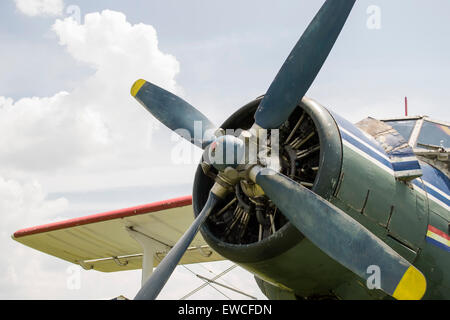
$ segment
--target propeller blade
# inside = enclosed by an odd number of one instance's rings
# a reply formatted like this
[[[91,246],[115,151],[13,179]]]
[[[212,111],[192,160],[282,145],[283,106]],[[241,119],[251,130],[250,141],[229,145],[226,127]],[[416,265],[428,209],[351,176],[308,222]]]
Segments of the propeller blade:
[[[199,230],[199,229],[209,215],[220,200],[221,199],[212,192],[211,191],[204,207],[200,213],[189,228],[164,258],[155,270],[151,276],[142,287],[135,297],[134,300],[154,300],[158,295],[171,275],[187,249]]]
[[[174,131],[187,140],[203,149],[213,141],[214,137],[214,133],[216,126],[204,115],[184,100],[177,96],[145,80],[139,79],[133,85],[131,89],[131,94],[139,102],[162,123],[169,128]]]
[[[295,227],[300,231],[312,242],[332,258],[362,278],[367,279],[368,267],[374,265],[380,268],[381,289],[388,294],[399,300],[418,300],[422,298],[426,289],[426,280],[422,273],[362,225],[338,208],[308,189],[285,176],[273,170],[256,166],[250,171],[250,177],[263,189],[266,194],[277,206]]]
[[[330,52],[347,19],[356,0],[327,0],[316,15],[299,40],[284,63],[268,90],[255,114],[255,123],[259,126],[266,129],[274,129],[280,127],[283,122],[289,117],[291,113],[306,93],[319,72]]]

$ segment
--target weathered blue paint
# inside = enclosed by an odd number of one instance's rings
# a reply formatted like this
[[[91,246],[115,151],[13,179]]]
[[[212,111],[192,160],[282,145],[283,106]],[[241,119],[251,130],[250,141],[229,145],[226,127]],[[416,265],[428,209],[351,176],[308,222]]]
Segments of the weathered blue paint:
[[[207,117],[187,102],[179,97],[149,82],[145,82],[135,96],[138,101],[145,108],[155,117],[166,126],[177,133],[182,137],[199,147],[204,148],[210,144],[215,136],[213,134],[216,127]]]
[[[329,54],[349,15],[356,0],[347,0],[345,1],[326,1],[299,40],[284,63],[268,90],[258,109],[255,114],[255,123],[261,127],[266,129],[277,128],[286,120],[304,96],[319,72]]]

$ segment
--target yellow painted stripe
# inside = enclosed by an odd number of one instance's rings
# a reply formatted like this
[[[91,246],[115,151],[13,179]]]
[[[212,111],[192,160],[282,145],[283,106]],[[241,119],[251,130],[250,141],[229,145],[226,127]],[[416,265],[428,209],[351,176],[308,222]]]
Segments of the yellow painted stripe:
[[[429,230],[428,229],[427,236],[427,237],[431,238],[447,246],[450,246],[450,240],[448,240],[441,236]]]
[[[420,300],[425,293],[426,289],[426,280],[422,273],[417,269],[413,266],[410,266],[404,274],[402,278],[396,288],[393,294],[393,297],[398,300]]]
[[[136,80],[131,89],[131,94],[134,98],[135,97],[141,88],[146,82],[145,80],[141,79],[137,80],[137,82]]]

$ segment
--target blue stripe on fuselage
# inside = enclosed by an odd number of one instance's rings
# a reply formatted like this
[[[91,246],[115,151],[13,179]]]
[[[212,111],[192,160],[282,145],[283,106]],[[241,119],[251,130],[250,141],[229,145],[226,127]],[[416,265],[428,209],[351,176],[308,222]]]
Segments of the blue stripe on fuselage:
[[[385,152],[383,148],[379,145],[375,139],[370,136],[367,135],[358,128],[353,124],[347,120],[343,118],[337,114],[333,112],[331,112],[332,115],[337,123],[339,127],[343,128],[361,140],[382,153],[385,154]]]
[[[378,144],[376,140],[368,136],[358,128],[347,120],[333,112],[331,113],[338,125],[342,139],[346,141],[388,169],[396,171],[411,170],[422,169],[423,174],[421,178],[440,192],[437,191],[425,185],[418,179],[412,180],[415,185],[446,205],[450,206],[450,180],[439,170],[425,163],[416,161],[392,162],[386,159],[388,156],[382,147]],[[386,158],[382,156],[370,148],[360,142],[362,141],[385,156]],[[344,131],[342,129],[347,131],[360,140],[359,142]]]
[[[447,251],[448,252],[450,252],[450,247],[449,247],[444,244],[429,237],[427,237],[426,240],[427,241]]]
[[[386,166],[388,168],[392,170],[393,168],[391,162],[372,150],[349,135],[345,132],[341,130],[341,134],[342,138],[343,139],[348,142],[362,151],[366,154],[375,159],[379,162]],[[358,138],[360,138],[359,135]]]
[[[450,200],[448,199],[448,195],[447,193],[447,197],[431,188],[426,185],[422,184],[418,179],[414,179],[416,180],[413,180],[413,184],[422,189],[425,189],[426,193],[435,198],[443,203],[448,206],[450,206]],[[437,188],[435,184],[434,184],[428,180],[422,179],[427,182],[434,187]],[[422,168],[424,164],[425,163],[422,163]],[[421,177],[424,178],[424,176]],[[430,177],[425,177],[428,178]]]

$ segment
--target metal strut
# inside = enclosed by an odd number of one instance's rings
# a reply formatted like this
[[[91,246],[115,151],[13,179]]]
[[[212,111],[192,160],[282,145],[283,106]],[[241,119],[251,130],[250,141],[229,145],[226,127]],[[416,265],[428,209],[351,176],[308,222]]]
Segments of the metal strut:
[[[143,250],[142,267],[142,272],[141,285],[143,285],[153,272],[154,263],[154,259],[156,255],[157,251],[161,252],[167,252],[170,250],[170,246],[157,241],[149,236],[141,232],[136,230],[132,227],[125,227],[130,236],[138,242],[141,246]]]

